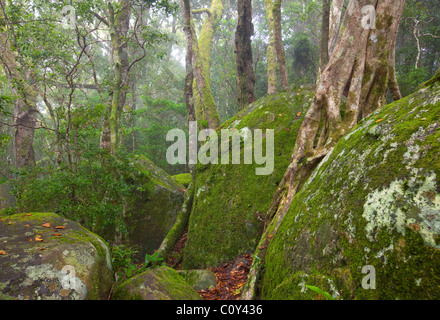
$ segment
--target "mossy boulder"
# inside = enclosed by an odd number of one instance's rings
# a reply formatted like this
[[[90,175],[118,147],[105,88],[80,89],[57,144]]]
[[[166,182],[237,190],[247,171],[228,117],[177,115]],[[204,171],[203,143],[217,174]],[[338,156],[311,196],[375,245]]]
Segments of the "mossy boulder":
[[[371,116],[365,119],[349,134],[339,142],[314,171],[299,193],[295,197],[267,250],[260,294],[261,299],[318,299],[324,297],[304,286],[309,285],[316,286],[340,299],[440,299],[440,108],[440,77],[437,76],[414,94],[384,107]]]
[[[173,225],[184,199],[184,186],[177,182],[162,169],[158,167],[145,157],[139,157],[136,162],[140,172],[132,179],[134,184],[139,186],[127,200],[126,221],[129,243],[138,247],[142,256],[157,249]]]
[[[32,213],[28,214],[18,214],[0,217],[0,299],[39,300],[63,300],[106,299],[113,284],[113,275],[111,261],[108,247],[100,237],[85,229],[77,223],[66,219],[52,213]]]
[[[188,188],[188,187],[191,182],[192,178],[190,173],[184,173],[180,174],[172,176],[173,179],[178,183],[182,185],[186,188]]]
[[[114,300],[200,300],[201,298],[197,292],[186,282],[182,276],[178,274],[175,270],[165,266],[158,268],[152,269],[137,275],[124,282],[116,288],[112,298]]]
[[[304,116],[311,103],[313,95],[312,90],[297,88],[275,95],[267,96],[253,103],[226,122],[217,131],[234,128],[240,130],[247,128],[251,130],[262,129],[264,134],[266,129],[274,129],[274,169],[271,175],[256,175],[256,168],[265,167],[254,162],[250,164],[244,164],[244,144],[241,142],[241,164],[222,164],[219,158],[219,164],[198,165],[196,173],[195,194],[190,218],[187,244],[184,250],[183,269],[197,269],[218,266],[227,261],[234,260],[237,256],[251,252],[255,249],[262,232],[264,215],[269,207],[273,195],[288,166],[298,131]],[[266,144],[266,138],[263,134],[263,149]],[[230,143],[230,152],[232,147]]]
[[[193,287],[196,291],[207,290],[216,286],[217,284],[217,279],[215,274],[211,271],[207,269],[203,269],[199,270],[180,270],[176,271],[185,279],[185,281]]]

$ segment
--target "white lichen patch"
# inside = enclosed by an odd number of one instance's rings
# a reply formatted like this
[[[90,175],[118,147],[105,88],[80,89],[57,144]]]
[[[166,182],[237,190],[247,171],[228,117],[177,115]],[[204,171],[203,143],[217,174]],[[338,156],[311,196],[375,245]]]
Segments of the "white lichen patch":
[[[58,284],[58,290],[64,289],[67,290],[72,290],[70,294],[70,298],[76,300],[83,300],[87,298],[87,289],[85,285],[82,281],[76,274],[73,267],[69,268],[69,270],[65,269],[61,270],[56,269],[53,264],[41,264],[27,267],[25,270],[26,278],[23,282],[23,286],[31,286],[38,283],[38,288],[35,293],[37,297],[40,297],[40,290],[42,286],[53,287],[53,284]],[[57,292],[53,292],[53,296],[56,297]]]
[[[198,198],[200,196],[201,192],[207,191],[206,190],[206,186],[202,186],[204,187],[199,188],[197,191],[196,197]]]
[[[365,229],[367,233],[367,238],[371,241],[376,241],[376,232],[384,228],[389,232],[396,231],[404,235],[406,228],[410,228],[421,235],[427,245],[440,249],[440,245],[436,245],[436,237],[440,235],[440,196],[437,192],[436,173],[431,173],[428,177],[419,176],[419,171],[415,169],[411,178],[406,181],[399,179],[394,180],[389,187],[371,192],[366,199],[362,216],[367,222]]]

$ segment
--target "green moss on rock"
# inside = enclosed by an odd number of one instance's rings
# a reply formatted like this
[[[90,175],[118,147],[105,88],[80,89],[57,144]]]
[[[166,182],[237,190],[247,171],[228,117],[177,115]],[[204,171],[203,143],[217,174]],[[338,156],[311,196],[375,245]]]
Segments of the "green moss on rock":
[[[269,175],[256,175],[256,169],[263,166],[254,163],[249,165],[243,163],[243,141],[241,147],[241,164],[198,165],[195,184],[195,193],[189,225],[188,238],[184,252],[183,269],[194,269],[217,266],[224,262],[235,259],[238,255],[252,252],[255,248],[261,235],[264,215],[269,207],[273,195],[288,165],[299,128],[305,114],[311,103],[313,91],[299,88],[275,95],[268,96],[255,102],[224,123],[218,130],[228,128],[245,129],[274,129],[274,150],[275,160],[273,173]],[[264,135],[263,146],[267,143]]]
[[[217,283],[217,279],[215,274],[211,271],[207,269],[203,269],[201,270],[180,270],[176,271],[185,279],[185,281],[189,284],[197,291],[206,290],[215,287]]]
[[[172,176],[173,179],[178,183],[186,188],[188,188],[188,187],[191,182],[192,178],[190,173],[183,173],[181,174],[180,174]]]
[[[101,238],[85,229],[77,223],[66,219],[52,213],[31,213],[0,217],[0,247],[6,254],[0,256],[0,299],[9,298],[31,300],[78,300],[89,299],[93,300],[106,299],[113,283],[113,275],[109,251],[107,246]],[[64,229],[53,229],[57,226],[65,226]]]
[[[161,268],[152,269],[137,275],[123,283],[116,288],[112,298],[114,300],[199,300],[201,299],[198,293],[174,270],[168,267],[159,267]]]
[[[315,170],[302,189],[295,197],[277,233],[268,247],[265,264],[265,272],[260,282],[262,299],[313,299],[317,296],[305,290],[301,284],[315,285],[341,299],[440,299],[440,241],[440,164],[438,157],[440,150],[440,82],[438,76],[435,81],[430,81],[413,95],[386,106],[360,123],[353,131],[340,141]],[[368,275],[361,272],[367,265],[374,267],[376,272],[376,289],[364,289],[361,281]]]
[[[145,157],[140,157],[136,160],[139,171],[133,178],[133,184],[139,187],[127,198],[126,215],[126,221],[129,243],[138,247],[141,255],[143,256],[147,253],[151,253],[159,247],[161,243],[176,221],[177,215],[184,199],[183,195],[184,191],[182,184],[176,181],[162,169],[158,167]]]

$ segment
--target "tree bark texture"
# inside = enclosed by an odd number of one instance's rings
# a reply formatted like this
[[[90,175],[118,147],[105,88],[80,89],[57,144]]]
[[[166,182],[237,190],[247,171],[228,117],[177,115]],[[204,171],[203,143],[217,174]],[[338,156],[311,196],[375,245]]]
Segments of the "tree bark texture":
[[[238,103],[240,111],[255,100],[254,94],[255,78],[253,67],[252,51],[251,42],[251,37],[254,33],[254,29],[252,21],[252,0],[238,0],[237,3],[238,18],[235,35],[235,51],[234,49],[236,60],[236,80],[238,91]]]
[[[13,116],[16,129],[15,133],[14,142],[15,164],[16,168],[23,168],[35,166],[35,157],[33,145],[34,137],[34,133],[37,121],[36,119],[37,113],[36,103],[37,99],[37,85],[35,81],[33,73],[29,70],[24,69],[20,66],[18,53],[12,50],[11,45],[14,45],[13,41],[13,31],[8,27],[4,27],[4,31],[0,32],[0,60],[12,89],[12,93],[16,97]],[[0,20],[7,20],[6,9],[6,2],[3,0],[0,3]]]
[[[127,47],[127,42],[126,40],[129,26],[130,12],[130,0],[120,0],[116,9],[111,2],[108,2],[109,14],[109,31],[111,39],[112,53],[113,58],[114,78],[113,89],[111,105],[108,123],[109,125],[109,130],[104,130],[103,134],[110,133],[110,139],[102,136],[102,141],[110,140],[110,148],[112,153],[116,152],[117,144],[120,115],[125,104],[129,77],[128,72],[129,65]],[[102,145],[107,145],[103,143]]]
[[[220,117],[211,91],[210,82],[211,48],[216,25],[222,16],[224,8],[222,0],[212,0],[211,6],[208,10],[204,9],[203,12],[208,12],[208,15],[205,19],[198,40],[197,38],[192,18],[191,19],[191,27],[193,54],[193,69],[194,75],[193,92],[196,118],[199,124],[200,129],[206,128],[215,129],[220,126]]]

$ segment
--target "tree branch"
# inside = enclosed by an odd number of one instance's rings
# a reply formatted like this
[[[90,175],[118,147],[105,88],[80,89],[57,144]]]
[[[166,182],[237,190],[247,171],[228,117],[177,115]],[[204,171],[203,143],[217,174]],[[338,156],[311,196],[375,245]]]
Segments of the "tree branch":
[[[109,22],[103,17],[98,14],[99,13],[94,12],[91,10],[89,10],[89,13],[96,17],[97,19],[103,23],[108,27],[109,26]]]
[[[198,9],[192,10],[192,14],[198,14],[207,13],[209,17],[210,16],[212,15],[211,11],[207,8],[200,8],[202,9]]]

